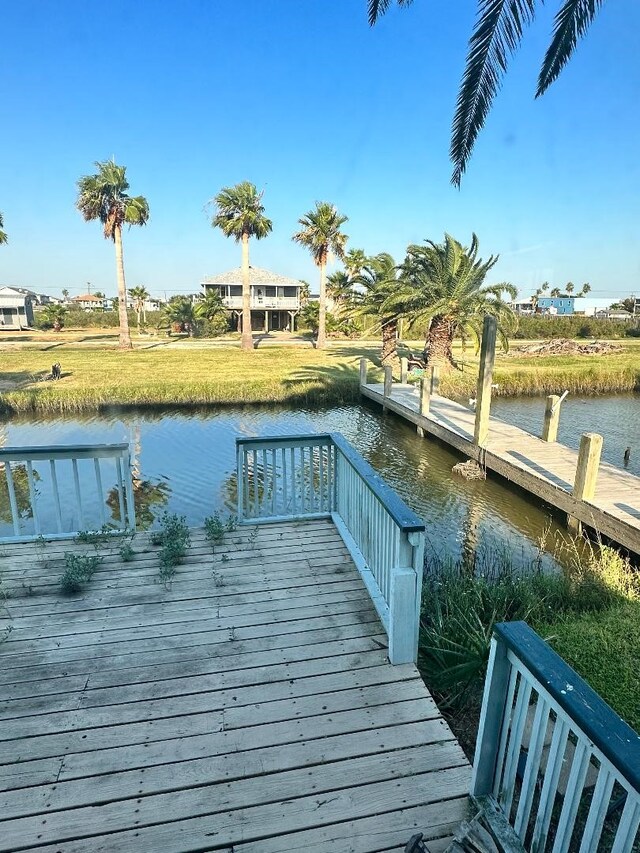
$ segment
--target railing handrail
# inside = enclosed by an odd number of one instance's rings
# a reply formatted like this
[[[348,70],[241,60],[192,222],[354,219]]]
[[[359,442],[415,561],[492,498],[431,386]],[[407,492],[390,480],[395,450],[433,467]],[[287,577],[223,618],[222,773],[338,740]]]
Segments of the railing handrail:
[[[575,724],[605,756],[618,771],[636,790],[640,791],[640,737],[526,622],[497,623],[493,630],[496,635],[552,697]]]
[[[425,524],[405,503],[362,456],[351,446],[341,433],[335,432],[315,433],[250,437],[236,437],[236,446],[247,445],[265,445],[283,442],[323,442],[334,445],[341,453],[349,464],[354,468],[367,486],[380,502],[403,533],[422,532],[426,529]]]
[[[101,444],[34,446],[17,446],[0,448],[0,460],[15,461],[58,458],[85,458],[122,456],[129,451],[129,443],[117,443],[113,444]]]

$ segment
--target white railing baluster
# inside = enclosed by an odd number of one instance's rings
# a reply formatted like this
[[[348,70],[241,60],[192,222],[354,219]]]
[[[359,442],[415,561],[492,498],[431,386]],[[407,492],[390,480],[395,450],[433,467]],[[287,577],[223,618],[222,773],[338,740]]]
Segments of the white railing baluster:
[[[593,794],[588,816],[583,833],[579,853],[591,853],[598,850],[598,844],[611,797],[615,780],[614,774],[601,765]]]
[[[135,519],[129,450],[126,444],[107,445],[57,446],[0,448],[0,465],[4,466],[11,509],[13,536],[0,534],[0,542],[31,541],[41,535],[47,538],[62,538],[71,537],[88,528],[96,530],[108,524],[105,509],[108,497],[105,493],[100,459],[110,459],[114,461],[120,512],[123,526],[128,522],[122,498],[126,493],[129,526],[135,530]],[[24,472],[28,488],[29,500],[28,512],[33,518],[33,533],[24,533],[20,521],[20,509],[17,502],[14,470]],[[79,460],[93,460],[93,472],[97,493],[97,508],[93,508],[93,497],[88,504],[83,495],[83,484],[89,482],[89,491],[93,494],[89,469],[79,465]],[[38,495],[36,485],[40,477],[34,465],[37,461],[48,464],[51,478],[51,492],[46,488]],[[62,517],[63,498],[66,506],[75,504],[75,512],[68,513],[68,519]],[[58,460],[70,460],[72,466],[61,473],[57,464]],[[89,505],[91,519],[87,514]],[[126,467],[126,478],[122,471]],[[19,466],[13,470],[12,464]]]
[[[100,468],[100,460],[96,457],[94,460],[94,467],[96,483],[96,487],[99,500],[100,517],[102,525],[106,525],[106,521],[105,506],[101,499],[103,494],[101,473]],[[53,459],[52,461],[52,469],[53,467]]]
[[[55,459],[51,458],[50,460],[50,469],[51,477],[57,528],[57,533],[62,533],[63,529],[60,498]],[[104,494],[100,485],[98,493],[101,498]],[[96,457],[96,464],[98,460]]]
[[[546,768],[532,839],[534,849],[544,850],[546,843],[555,801],[569,733],[569,726],[564,719],[556,717],[554,725],[552,739],[547,760]]]
[[[628,796],[617,831],[611,853],[631,853],[637,835],[640,824],[640,798],[636,791],[635,796]]]
[[[573,833],[577,813],[583,791],[586,776],[591,757],[587,745],[583,740],[579,739],[576,744],[566,791],[554,842],[552,853],[566,853]]]
[[[290,478],[291,488],[292,510],[292,515],[296,516],[298,512],[297,476],[297,473],[295,457],[295,448],[291,447],[289,452],[290,462]]]
[[[127,508],[127,518],[124,527],[134,532],[136,528],[136,514],[133,487],[133,480],[131,475],[125,477],[125,489]],[[131,458],[128,449],[126,455],[123,460],[126,465],[127,472],[131,472],[132,468],[131,463]]]
[[[41,535],[41,528],[36,498],[34,474],[31,460],[27,460],[26,465],[28,488],[32,515],[34,522],[34,528],[36,536]]]
[[[532,689],[531,683],[521,678],[519,684],[506,757],[503,781],[502,794],[500,801],[506,815],[509,815],[514,794],[516,777],[518,769],[523,736],[527,719]]]
[[[515,668],[511,667],[509,675],[509,681],[507,689],[505,709],[497,754],[496,772],[493,793],[496,798],[499,795],[500,785],[504,772],[507,744],[512,722],[514,710],[513,706],[518,674]]]
[[[527,753],[527,757],[514,826],[515,831],[524,842],[533,801],[547,729],[550,709],[546,701],[538,696]]]
[[[4,464],[10,503],[14,533],[16,537],[20,537],[20,516],[16,496],[12,470],[10,460],[7,460]]]

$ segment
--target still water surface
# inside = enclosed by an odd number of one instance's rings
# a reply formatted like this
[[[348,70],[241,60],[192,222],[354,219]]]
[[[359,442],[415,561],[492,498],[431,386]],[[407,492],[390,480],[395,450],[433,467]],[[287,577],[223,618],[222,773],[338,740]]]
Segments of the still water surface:
[[[217,508],[230,515],[235,512],[235,437],[339,430],[427,523],[427,552],[456,559],[477,551],[491,559],[507,550],[516,564],[527,565],[534,559],[545,531],[551,531],[551,539],[557,530],[548,510],[497,480],[467,481],[450,471],[460,458],[434,441],[418,439],[414,428],[394,415],[385,416],[364,404],[339,407],[289,410],[281,407],[248,407],[186,411],[142,412],[120,411],[84,416],[30,419],[14,418],[0,424],[0,445],[74,444],[131,441],[134,472],[137,484],[137,516],[146,526],[155,523],[164,510],[185,515],[190,525],[197,526]],[[3,497],[0,493],[0,535],[10,533],[9,520],[2,511]],[[87,485],[86,501],[94,501],[97,514],[97,496],[92,499]],[[39,485],[46,492],[46,470]]]

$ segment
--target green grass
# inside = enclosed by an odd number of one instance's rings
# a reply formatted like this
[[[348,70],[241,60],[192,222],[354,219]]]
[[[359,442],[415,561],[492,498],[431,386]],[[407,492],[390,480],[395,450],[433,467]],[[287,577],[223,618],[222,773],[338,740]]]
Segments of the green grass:
[[[40,411],[54,413],[94,410],[110,404],[149,406],[259,403],[336,404],[358,400],[358,360],[362,355],[377,365],[379,354],[378,345],[335,341],[330,349],[319,351],[303,346],[263,347],[247,353],[234,346],[198,347],[185,341],[175,348],[147,348],[124,352],[102,346],[86,348],[71,340],[58,347],[48,348],[41,343],[2,352],[3,371],[0,375],[0,414]],[[626,342],[623,352],[602,356],[524,358],[499,354],[493,379],[500,386],[495,393],[506,396],[556,393],[567,389],[575,395],[640,390],[640,340]],[[478,366],[477,359],[468,351],[464,355],[464,370],[453,370],[442,375],[440,391],[449,397],[468,397],[474,394]],[[38,382],[37,378],[49,372],[52,361],[60,360],[64,377],[58,382]],[[381,380],[381,372],[372,368],[369,378]]]
[[[590,612],[566,616],[539,627],[539,631],[550,644],[611,706],[616,712],[638,732],[640,732],[640,601],[628,601],[599,612]]]
[[[138,405],[180,405],[289,402],[294,403],[337,403],[358,398],[358,358],[361,351],[318,351],[308,348],[288,347],[259,349],[249,353],[230,347],[215,349],[136,350],[130,351],[64,349],[46,353],[30,350],[2,353],[3,372],[0,376],[8,389],[2,396],[0,412],[11,413],[38,411],[57,413],[96,409],[109,404]],[[59,382],[36,382],[33,377],[48,372],[53,359],[60,359],[64,376]],[[376,352],[366,351],[373,358]]]

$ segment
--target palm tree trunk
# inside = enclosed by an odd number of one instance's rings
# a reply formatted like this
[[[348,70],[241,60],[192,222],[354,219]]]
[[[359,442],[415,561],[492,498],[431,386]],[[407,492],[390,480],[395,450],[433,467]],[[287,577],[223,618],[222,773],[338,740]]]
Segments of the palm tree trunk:
[[[382,339],[381,362],[387,364],[396,357],[397,345],[397,322],[395,318],[384,318],[382,328]]]
[[[251,322],[249,263],[249,235],[243,232],[242,239],[242,334],[241,345],[242,349],[249,350],[253,349],[253,340]]]
[[[427,364],[432,365],[436,365],[447,369],[454,365],[452,353],[453,326],[449,318],[445,316],[439,315],[432,319],[427,338]]]
[[[124,269],[121,226],[117,225],[114,230],[114,238],[116,254],[116,260],[118,291],[118,306],[120,330],[119,337],[119,349],[132,349],[132,345],[128,323],[126,285]]]
[[[320,283],[319,306],[318,329],[316,344],[316,348],[324,348],[326,341],[326,262],[321,260],[320,267]]]

